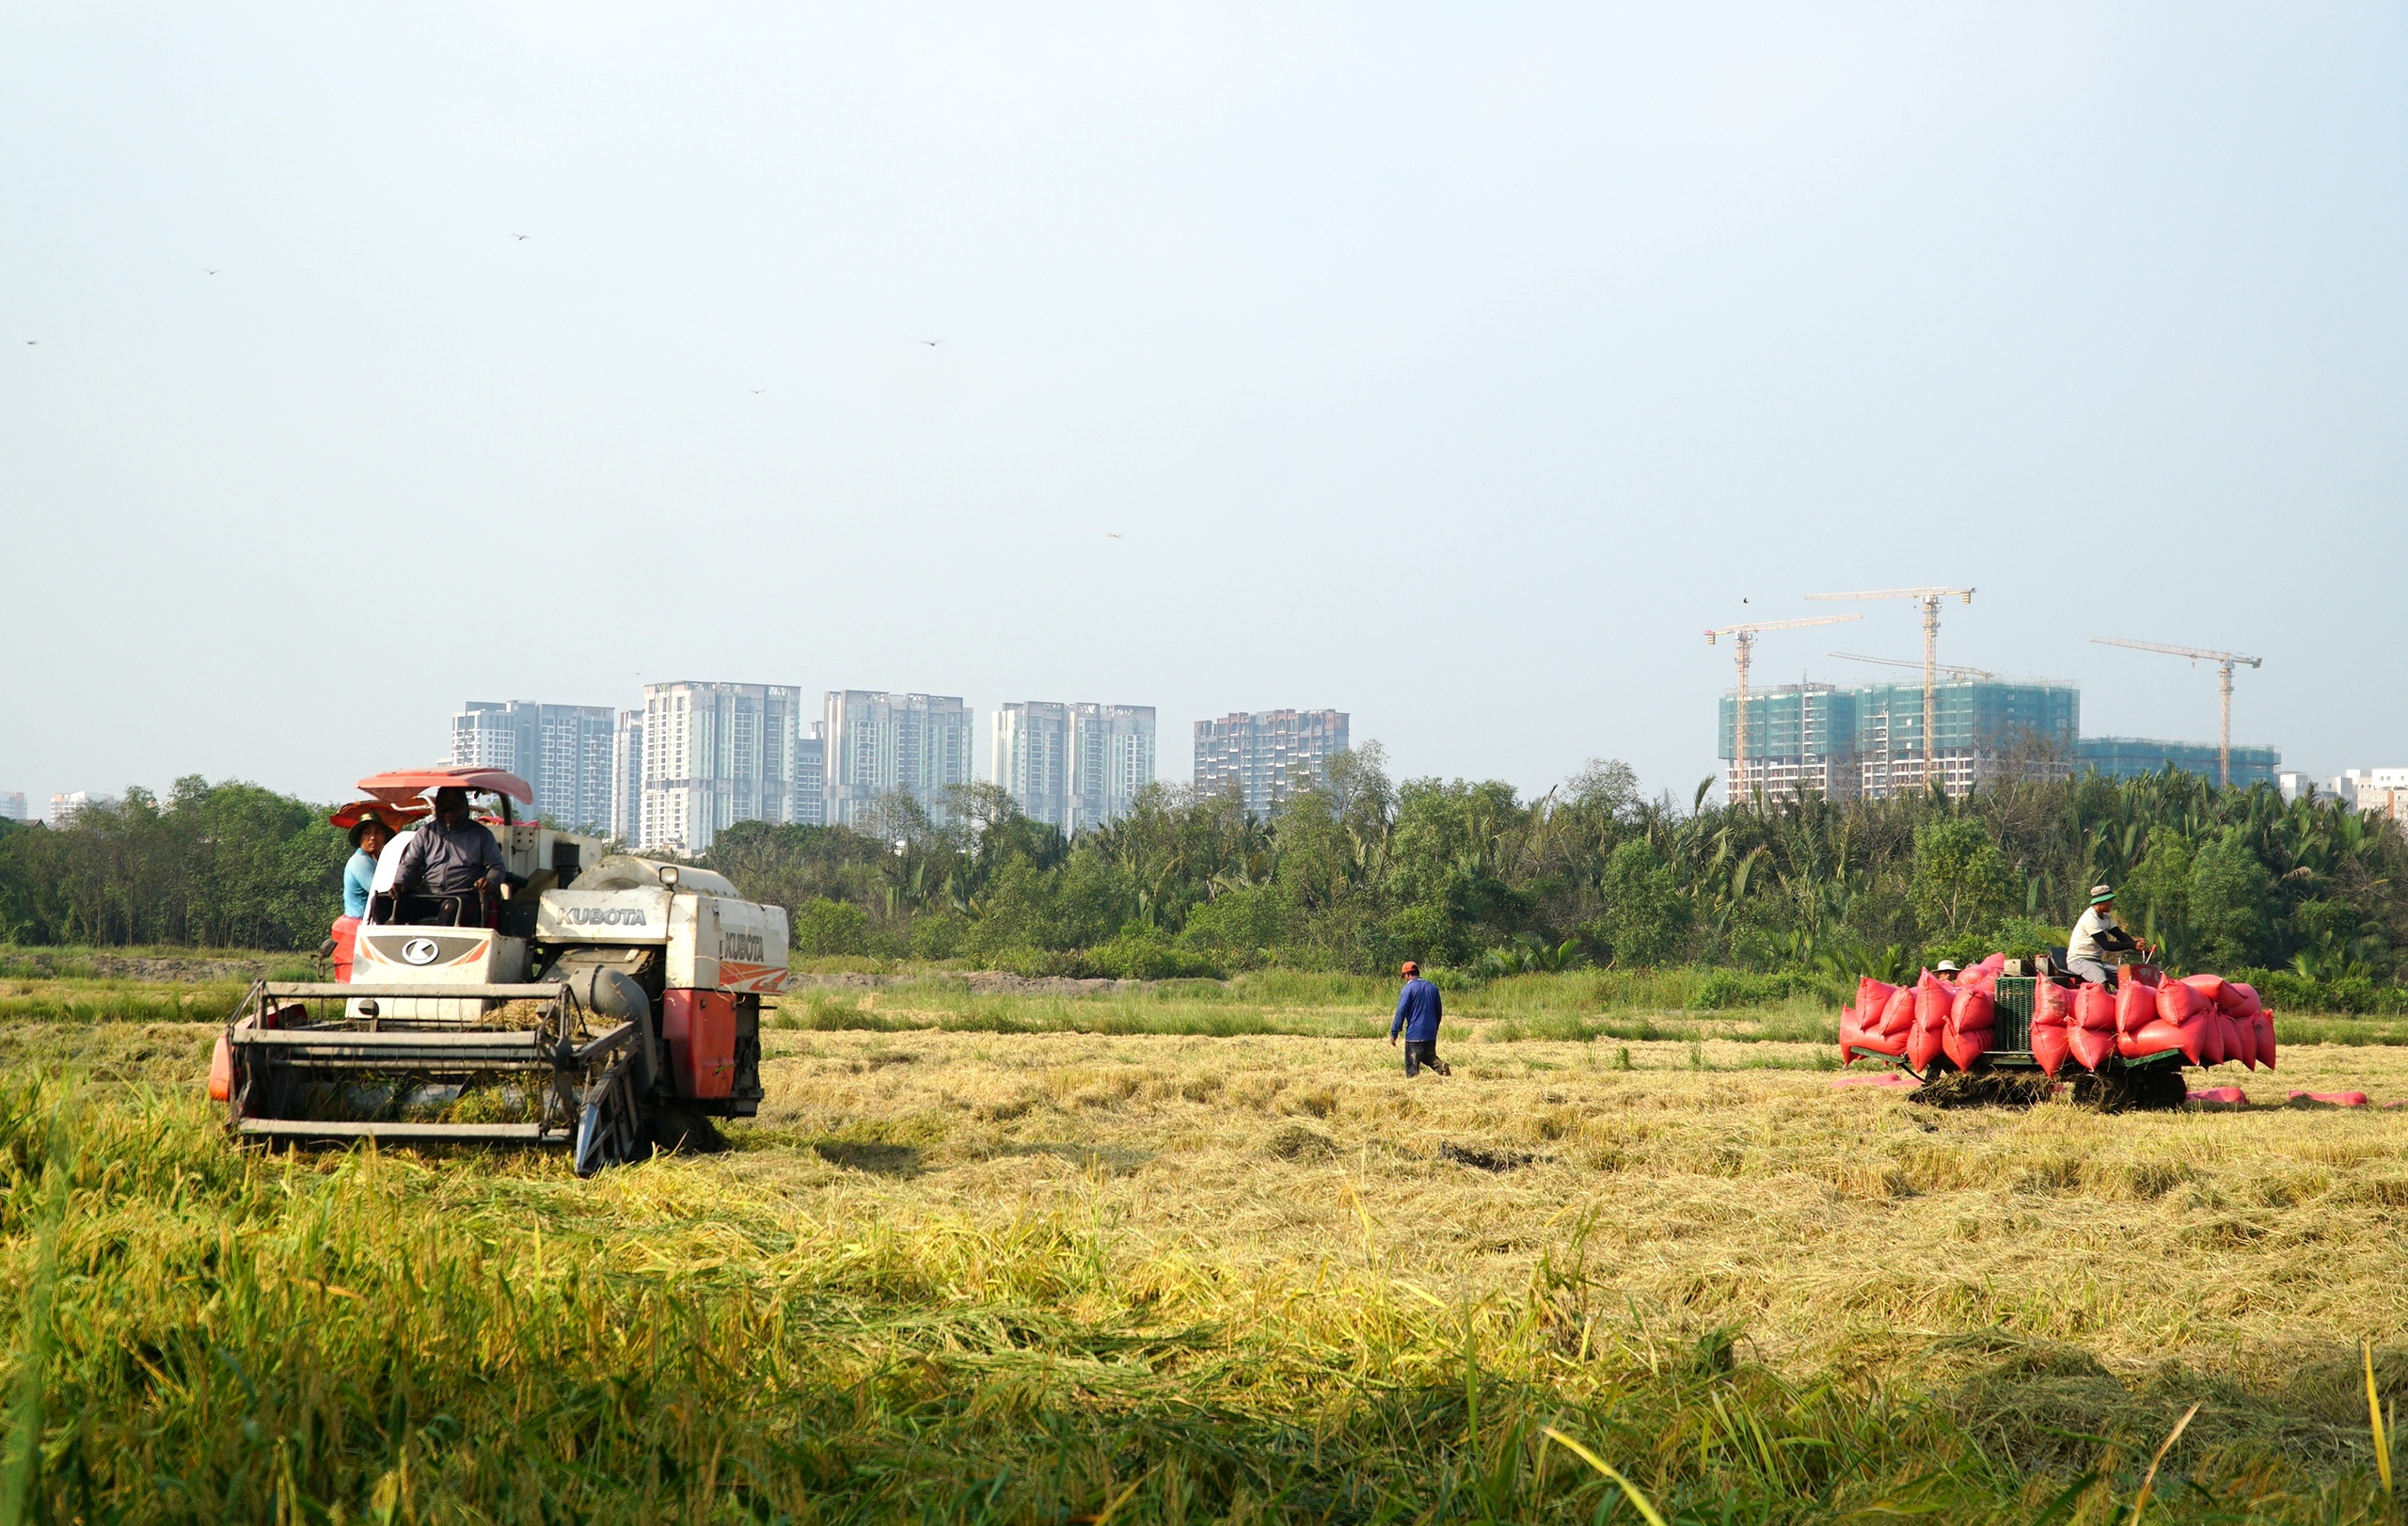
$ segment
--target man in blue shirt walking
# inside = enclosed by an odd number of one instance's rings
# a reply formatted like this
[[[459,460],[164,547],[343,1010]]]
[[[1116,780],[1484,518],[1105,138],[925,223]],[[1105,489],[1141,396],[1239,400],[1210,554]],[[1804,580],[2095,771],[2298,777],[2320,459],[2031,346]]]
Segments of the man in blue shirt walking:
[[[1435,1043],[1442,1015],[1442,998],[1435,985],[1419,978],[1418,962],[1407,961],[1402,968],[1405,982],[1399,999],[1390,1034],[1392,1046],[1402,1033],[1404,1074],[1413,1078],[1423,1066],[1443,1076],[1451,1074],[1451,1067],[1436,1056]]]

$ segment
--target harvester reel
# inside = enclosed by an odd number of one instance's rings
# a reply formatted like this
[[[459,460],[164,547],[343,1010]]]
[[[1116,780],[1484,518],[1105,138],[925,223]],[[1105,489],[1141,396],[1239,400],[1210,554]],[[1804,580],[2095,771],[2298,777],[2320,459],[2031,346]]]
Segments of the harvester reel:
[[[574,1170],[578,1177],[591,1177],[606,1166],[630,1163],[638,1158],[643,1138],[640,1108],[635,1093],[628,1057],[623,1052],[585,1091],[574,1148]]]

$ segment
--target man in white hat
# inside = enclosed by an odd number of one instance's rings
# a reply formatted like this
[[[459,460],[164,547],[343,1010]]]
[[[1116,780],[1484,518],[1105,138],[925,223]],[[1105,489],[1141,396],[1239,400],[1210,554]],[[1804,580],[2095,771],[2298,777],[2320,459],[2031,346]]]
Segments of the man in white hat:
[[[2086,980],[2101,984],[2113,984],[2114,967],[2109,961],[2113,955],[2147,948],[2117,924],[2114,913],[2115,891],[2104,883],[2091,886],[2089,906],[2072,928],[2067,949],[2066,969]]]

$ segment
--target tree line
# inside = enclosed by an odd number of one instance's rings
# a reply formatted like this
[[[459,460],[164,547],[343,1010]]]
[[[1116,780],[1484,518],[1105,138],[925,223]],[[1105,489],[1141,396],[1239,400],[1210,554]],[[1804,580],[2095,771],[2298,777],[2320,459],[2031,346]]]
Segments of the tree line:
[[[741,823],[721,832],[705,860],[753,898],[787,906],[800,953],[957,961],[1043,973],[1174,976],[1275,965],[1371,972],[1406,959],[1481,973],[1687,963],[1896,978],[1941,957],[2060,946],[2093,882],[2115,884],[2124,919],[2183,969],[2282,970],[2342,992],[2396,985],[2408,944],[2408,846],[2393,824],[2330,802],[2284,802],[2272,787],[2223,788],[2191,773],[1998,785],[1953,801],[1936,791],[1886,801],[1714,803],[1644,797],[1626,765],[1602,760],[1533,798],[1500,781],[1392,779],[1377,743],[1339,757],[1262,819],[1233,796],[1156,785],[1126,818],[1069,840],[990,786],[956,787],[934,812],[903,794],[879,802],[858,827]],[[203,944],[295,949],[315,946],[337,910],[345,843],[319,807],[245,784],[184,779],[161,802],[136,789],[56,829],[17,828],[0,835],[0,937],[18,943]]]

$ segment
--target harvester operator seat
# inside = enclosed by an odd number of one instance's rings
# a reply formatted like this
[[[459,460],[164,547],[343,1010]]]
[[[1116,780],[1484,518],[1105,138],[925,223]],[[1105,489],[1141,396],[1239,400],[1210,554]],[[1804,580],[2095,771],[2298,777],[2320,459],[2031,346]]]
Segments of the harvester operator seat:
[[[371,925],[438,926],[489,928],[499,925],[499,898],[497,893],[472,891],[442,895],[387,891],[372,896],[367,922]]]

